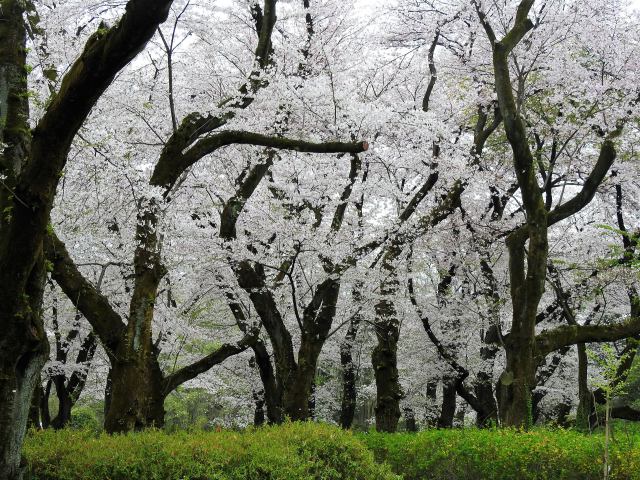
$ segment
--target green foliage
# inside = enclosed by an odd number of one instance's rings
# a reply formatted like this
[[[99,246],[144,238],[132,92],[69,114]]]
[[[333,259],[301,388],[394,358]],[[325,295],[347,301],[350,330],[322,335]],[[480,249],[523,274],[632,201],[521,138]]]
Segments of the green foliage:
[[[82,430],[31,432],[26,441],[24,452],[29,464],[32,479],[133,479],[191,479],[238,480],[242,479],[399,480],[579,480],[602,479],[604,437],[600,434],[586,435],[573,430],[551,429],[535,429],[528,432],[504,429],[429,430],[418,433],[383,434],[374,432],[353,434],[325,424],[309,423],[288,423],[283,425],[235,432],[229,430],[210,432],[192,430],[169,433],[157,430],[113,436]],[[640,480],[640,430],[626,424],[620,427],[610,448],[611,480]]]
[[[189,389],[179,387],[167,397],[164,404],[166,412],[165,417],[165,425],[164,429],[168,432],[188,429],[192,430],[199,429],[205,429],[215,417],[215,398],[216,397],[202,389]]]
[[[281,426],[247,430],[243,432],[223,431],[213,433],[192,431],[169,434],[156,430],[117,436],[97,435],[89,431],[68,430],[35,432],[27,438],[24,449],[32,479],[104,479],[119,480],[154,479],[277,480],[315,479],[330,480],[387,480],[397,479],[386,465],[376,465],[372,455],[354,435],[331,426],[312,423],[290,423]]]
[[[511,430],[490,430],[465,429],[461,430],[429,430],[414,434],[402,434],[386,435],[373,432],[359,436],[374,453],[377,461],[389,463],[395,473],[401,474],[405,480],[479,480],[585,480],[602,478],[604,439],[601,435],[585,435],[575,431],[538,429],[527,432]],[[640,479],[640,437],[619,437],[611,447],[611,479]]]
[[[72,412],[70,428],[98,432],[102,429],[102,425],[101,420],[96,413],[95,409],[90,406],[81,406],[73,408]]]

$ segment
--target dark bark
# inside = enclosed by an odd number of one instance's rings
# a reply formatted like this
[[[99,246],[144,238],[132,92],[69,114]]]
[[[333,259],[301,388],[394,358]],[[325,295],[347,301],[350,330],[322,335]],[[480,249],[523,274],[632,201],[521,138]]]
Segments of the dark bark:
[[[375,325],[377,344],[372,353],[372,363],[376,380],[377,395],[376,412],[376,427],[379,431],[392,432],[396,430],[400,412],[399,402],[403,395],[398,379],[397,364],[397,344],[399,336],[399,321],[394,303],[394,299],[399,287],[397,277],[396,264],[405,246],[410,245],[416,236],[424,233],[447,218],[460,204],[460,196],[463,190],[462,182],[455,182],[451,188],[429,212],[418,220],[417,228],[410,233],[395,236],[381,254],[381,268],[384,278],[380,286],[380,293],[383,298],[375,305],[376,318]],[[412,199],[400,215],[401,221],[406,221],[413,213],[422,199],[435,184],[437,176],[430,175],[422,188]]]
[[[595,420],[593,395],[589,387],[588,380],[588,360],[585,343],[577,344],[578,352],[578,405],[576,415],[576,427],[580,430],[589,431]]]
[[[264,390],[255,391],[254,389],[253,393],[253,397],[255,405],[254,414],[254,426],[260,426],[264,425],[265,421],[265,409]]]
[[[425,410],[425,422],[428,427],[435,427],[437,422],[438,415],[437,410],[437,389],[438,385],[437,381],[433,380],[427,381],[425,401],[426,399]]]
[[[43,416],[41,411],[44,397],[44,391],[41,380],[39,379],[38,383],[37,383],[32,397],[31,402],[28,421],[28,428],[33,428],[39,430],[46,428],[44,422],[42,418]]]
[[[385,284],[385,290],[381,291],[382,295],[386,297],[375,305],[376,317],[375,329],[377,341],[372,353],[372,362],[376,383],[376,405],[375,409],[376,429],[381,432],[396,432],[400,414],[399,402],[404,397],[399,381],[397,366],[397,344],[399,336],[399,320],[392,299],[397,287],[397,281],[387,280]],[[390,277],[394,273],[388,272]]]
[[[403,408],[403,413],[405,420],[405,428],[407,432],[417,432],[418,430],[417,424],[416,422],[415,413],[412,408],[408,407]]]
[[[17,0],[2,0],[0,4],[0,146],[0,175],[3,179],[0,191],[0,285],[0,403],[0,479],[22,479],[23,465],[21,450],[30,411],[32,395],[40,379],[40,371],[48,355],[49,348],[41,316],[41,301],[45,276],[41,244],[30,241],[26,251],[17,248],[16,237],[20,237],[22,228],[31,229],[30,216],[16,216],[15,205],[20,204],[23,214],[26,207],[19,202],[24,201],[17,188],[24,186],[19,178],[29,158],[31,139],[28,120],[29,116],[26,70],[26,32],[23,18],[25,3]]]
[[[321,350],[330,332],[340,288],[339,275],[334,275],[320,283],[300,316],[297,303],[293,306],[301,332],[301,341],[296,362],[293,346],[292,336],[285,325],[267,281],[263,266],[248,261],[230,262],[239,286],[246,291],[268,334],[273,349],[275,372],[275,389],[272,374],[265,370],[262,380],[268,379],[271,386],[264,391],[279,399],[278,403],[282,410],[282,414],[293,420],[307,420],[311,414],[310,407],[318,360]],[[221,215],[220,236],[227,241],[236,238],[236,224],[245,204],[267,173],[274,159],[274,154],[268,154],[264,163],[253,167],[240,181],[235,195],[226,202]],[[332,219],[331,230],[336,233],[341,227],[347,202],[361,165],[358,156],[353,154],[348,182],[341,195],[341,200]],[[284,263],[286,272],[278,276],[277,283],[288,275],[292,289],[292,301],[297,302],[295,295],[295,283],[292,277],[295,259]],[[335,273],[331,267],[323,264],[328,275]],[[266,358],[258,364],[270,365]],[[274,418],[283,418],[274,412]]]
[[[350,319],[346,335],[340,347],[340,358],[342,369],[342,393],[340,417],[340,424],[343,429],[350,429],[353,422],[355,411],[357,398],[356,383],[357,379],[356,372],[356,368],[353,357],[353,349],[359,326],[362,320],[361,312],[357,312]],[[354,301],[360,301],[355,294],[360,291],[358,287],[354,290]]]
[[[155,239],[154,218],[149,217],[151,210],[145,208],[139,220],[138,237],[145,240],[139,243],[135,266],[136,282],[130,306],[129,320],[126,325],[104,296],[84,278],[70,257],[63,242],[52,231],[47,239],[47,257],[53,267],[51,274],[63,291],[90,323],[106,350],[111,364],[108,385],[108,396],[105,400],[105,429],[111,433],[164,425],[164,414],[163,403],[166,396],[178,386],[231,356],[248,348],[257,332],[250,332],[237,344],[225,344],[210,354],[164,377],[161,371],[158,358],[159,352],[153,343],[151,326],[158,285],[164,273],[157,250],[149,239]],[[72,377],[67,388],[72,387],[76,390],[81,379]]]
[[[501,40],[497,38],[478,2],[473,1],[480,21],[492,46],[495,86],[506,135],[512,150],[513,165],[527,218],[526,224],[508,235],[507,240],[511,294],[513,310],[510,334],[504,339],[506,355],[506,367],[498,382],[498,400],[502,424],[509,426],[528,426],[531,422],[531,391],[535,383],[535,370],[540,359],[555,350],[572,344],[613,339],[640,331],[640,319],[615,326],[563,326],[536,336],[535,330],[537,310],[544,290],[548,243],[547,234],[550,226],[578,212],[591,201],[598,187],[615,159],[616,154],[612,138],[620,134],[620,128],[609,134],[602,144],[598,161],[578,194],[565,203],[548,212],[536,176],[535,161],[528,142],[526,128],[514,98],[509,69],[509,55],[522,39],[534,26],[528,16],[534,0],[522,0],[518,6],[513,25]]]
[[[163,406],[165,395],[162,389],[163,385],[163,376],[155,356],[142,357],[128,356],[127,352],[123,352],[122,358],[119,353],[116,360],[111,367],[111,398],[109,408],[105,420],[105,430],[110,433],[125,432],[142,429],[153,426],[159,428],[164,425],[164,410]]]
[[[457,378],[444,377],[442,381],[442,404],[440,414],[437,423],[437,428],[449,428],[453,427],[453,422],[456,410],[456,388]]]

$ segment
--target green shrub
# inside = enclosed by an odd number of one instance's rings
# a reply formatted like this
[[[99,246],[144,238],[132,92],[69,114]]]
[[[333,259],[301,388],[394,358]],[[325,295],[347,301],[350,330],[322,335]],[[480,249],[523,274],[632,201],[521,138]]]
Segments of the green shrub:
[[[101,423],[92,407],[86,406],[81,406],[73,409],[69,427],[73,429],[90,430],[96,432],[100,431],[102,427]]]
[[[241,432],[223,431],[218,432],[186,431],[170,434],[155,430],[116,436],[73,430],[33,432],[26,440],[24,452],[28,462],[31,479],[66,479],[155,480],[162,479],[263,480],[286,480],[311,479],[334,480],[390,480],[399,478],[391,473],[388,466],[376,464],[372,455],[358,439],[349,433],[327,425],[310,423],[291,423],[276,427],[268,427]]]
[[[512,430],[489,430],[464,429],[460,430],[431,430],[413,434],[380,434],[374,432],[358,435],[374,453],[377,461],[389,464],[394,472],[402,475],[405,480],[429,479],[435,480],[578,480],[601,479],[603,474],[603,437],[599,435],[585,435],[574,431],[541,429],[530,432],[520,432]],[[640,442],[638,438],[619,435],[612,447],[612,462],[611,480],[640,479]]]

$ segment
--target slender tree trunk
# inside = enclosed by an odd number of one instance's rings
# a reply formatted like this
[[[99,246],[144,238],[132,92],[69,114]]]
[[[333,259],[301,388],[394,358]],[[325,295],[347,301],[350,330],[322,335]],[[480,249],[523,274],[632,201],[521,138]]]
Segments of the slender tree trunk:
[[[42,415],[42,408],[44,393],[44,391],[42,387],[41,378],[39,378],[35,388],[34,393],[32,397],[29,415],[28,424],[28,428],[34,428],[39,430],[44,428],[43,424]]]
[[[340,424],[342,428],[347,429],[351,428],[355,412],[357,396],[356,383],[356,367],[353,361],[353,349],[359,326],[362,319],[360,313],[355,313],[350,320],[348,329],[343,342],[340,346],[340,355],[342,370],[342,394],[340,420]],[[357,300],[354,293],[354,299]]]
[[[605,450],[604,455],[603,476],[604,480],[608,480],[609,476],[609,462],[610,464],[609,455],[610,431],[610,397],[609,392],[607,392],[605,402]]]
[[[255,406],[254,411],[254,426],[260,426],[264,425],[265,421],[265,409],[264,390],[258,390],[260,391],[253,390],[253,397]]]
[[[51,390],[52,382],[50,378],[47,382],[46,387],[43,389],[42,394],[40,401],[40,412],[43,430],[51,426],[51,419],[49,405],[49,401]]]
[[[594,408],[593,396],[588,384],[588,359],[585,344],[577,344],[578,354],[578,393],[579,401],[577,409],[576,420],[577,428],[584,431],[589,431],[591,427],[591,420]]]

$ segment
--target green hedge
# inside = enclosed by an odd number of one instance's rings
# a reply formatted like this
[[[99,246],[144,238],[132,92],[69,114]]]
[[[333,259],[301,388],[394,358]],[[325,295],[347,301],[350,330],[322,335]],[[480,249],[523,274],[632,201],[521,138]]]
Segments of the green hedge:
[[[603,462],[604,440],[602,435],[587,435],[572,431],[542,429],[529,432],[519,432],[511,430],[488,430],[465,429],[461,430],[429,430],[414,434],[402,434],[386,435],[373,432],[359,436],[374,453],[377,461],[389,464],[395,472],[402,475],[405,480],[429,479],[436,480],[586,480],[603,478]],[[617,432],[611,448],[611,480],[640,479],[640,437]]]
[[[226,431],[216,432],[180,432],[172,434],[155,431],[116,436],[98,435],[85,431],[35,432],[27,438],[24,451],[29,466],[30,479],[69,479],[152,480],[156,479],[275,480],[321,479],[332,480],[396,480],[388,466],[376,464],[372,455],[361,442],[351,434],[327,425],[310,423],[302,424],[291,423],[278,427],[269,427],[241,432]]]
[[[60,479],[131,480],[176,479],[250,480],[255,479],[382,480],[403,478],[407,480],[585,480],[602,478],[603,452],[603,434],[587,435],[573,431],[541,429],[526,433],[509,430],[432,430],[414,434],[381,434],[373,432],[355,435],[325,424],[309,423],[291,423],[280,426],[246,430],[242,432],[224,431],[217,432],[183,431],[172,433],[153,431],[117,436],[75,430],[32,432],[26,440],[25,451],[32,479]],[[611,480],[640,480],[640,433],[627,433],[618,429],[611,447]]]

